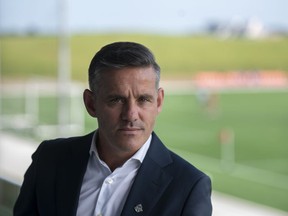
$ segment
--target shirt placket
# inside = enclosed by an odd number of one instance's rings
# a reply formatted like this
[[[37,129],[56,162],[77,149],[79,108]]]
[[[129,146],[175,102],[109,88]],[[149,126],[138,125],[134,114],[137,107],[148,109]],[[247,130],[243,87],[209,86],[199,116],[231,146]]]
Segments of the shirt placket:
[[[98,200],[96,204],[95,213],[96,216],[106,216],[106,214],[107,208],[106,210],[107,202],[109,202],[109,198],[113,192],[113,188],[115,183],[115,176],[111,174],[105,178],[103,182],[99,193]]]

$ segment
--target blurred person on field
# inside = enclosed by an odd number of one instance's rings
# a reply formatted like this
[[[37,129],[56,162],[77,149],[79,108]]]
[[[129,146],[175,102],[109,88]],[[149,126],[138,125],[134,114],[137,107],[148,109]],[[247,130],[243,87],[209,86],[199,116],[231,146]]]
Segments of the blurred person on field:
[[[93,132],[84,136],[57,139],[42,142],[32,157],[32,163],[26,172],[19,196],[14,207],[14,216],[43,215],[52,216],[86,216],[98,215],[107,216],[118,216],[146,215],[159,216],[177,215],[190,216],[208,216],[212,215],[211,194],[211,182],[208,176],[165,147],[153,130],[156,118],[162,109],[164,98],[164,90],[159,86],[160,74],[160,69],[149,49],[140,44],[132,42],[117,42],[107,45],[97,52],[89,65],[89,84],[90,88],[85,90],[83,95],[84,103],[89,114],[98,120],[98,128]]]

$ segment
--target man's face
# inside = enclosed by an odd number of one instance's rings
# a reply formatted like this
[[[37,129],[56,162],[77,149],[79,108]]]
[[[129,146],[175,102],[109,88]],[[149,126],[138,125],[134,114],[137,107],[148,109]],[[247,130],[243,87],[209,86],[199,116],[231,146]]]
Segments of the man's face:
[[[126,68],[115,71],[109,71],[102,74],[102,80],[94,102],[95,117],[97,118],[98,122],[99,140],[102,147],[106,146],[110,150],[126,153],[134,154],[146,141],[150,135],[154,127],[156,117],[161,110],[163,102],[164,94],[163,89],[156,89],[156,75],[152,67],[148,67],[146,68]]]

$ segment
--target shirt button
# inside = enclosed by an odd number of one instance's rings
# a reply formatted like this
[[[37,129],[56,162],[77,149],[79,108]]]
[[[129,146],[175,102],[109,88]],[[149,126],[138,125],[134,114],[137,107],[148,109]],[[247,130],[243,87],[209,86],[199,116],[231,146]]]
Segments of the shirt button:
[[[108,184],[111,184],[115,181],[111,178],[107,178],[105,182]]]

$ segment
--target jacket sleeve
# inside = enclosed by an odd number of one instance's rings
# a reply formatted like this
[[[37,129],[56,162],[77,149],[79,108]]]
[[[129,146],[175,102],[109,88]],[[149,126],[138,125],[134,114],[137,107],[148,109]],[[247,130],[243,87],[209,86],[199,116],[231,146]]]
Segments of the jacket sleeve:
[[[32,162],[28,169],[27,170],[24,176],[24,180],[20,190],[20,193],[18,197],[14,206],[13,213],[14,216],[22,216],[27,215],[34,216],[39,215],[38,210],[36,198],[36,189],[35,191],[36,185],[36,180],[37,166],[38,156],[41,149],[41,144],[36,151],[32,156]]]
[[[196,184],[191,191],[189,198],[188,198],[183,211],[183,216],[211,216],[212,214],[211,192],[211,181],[209,177],[205,175],[196,183]]]

